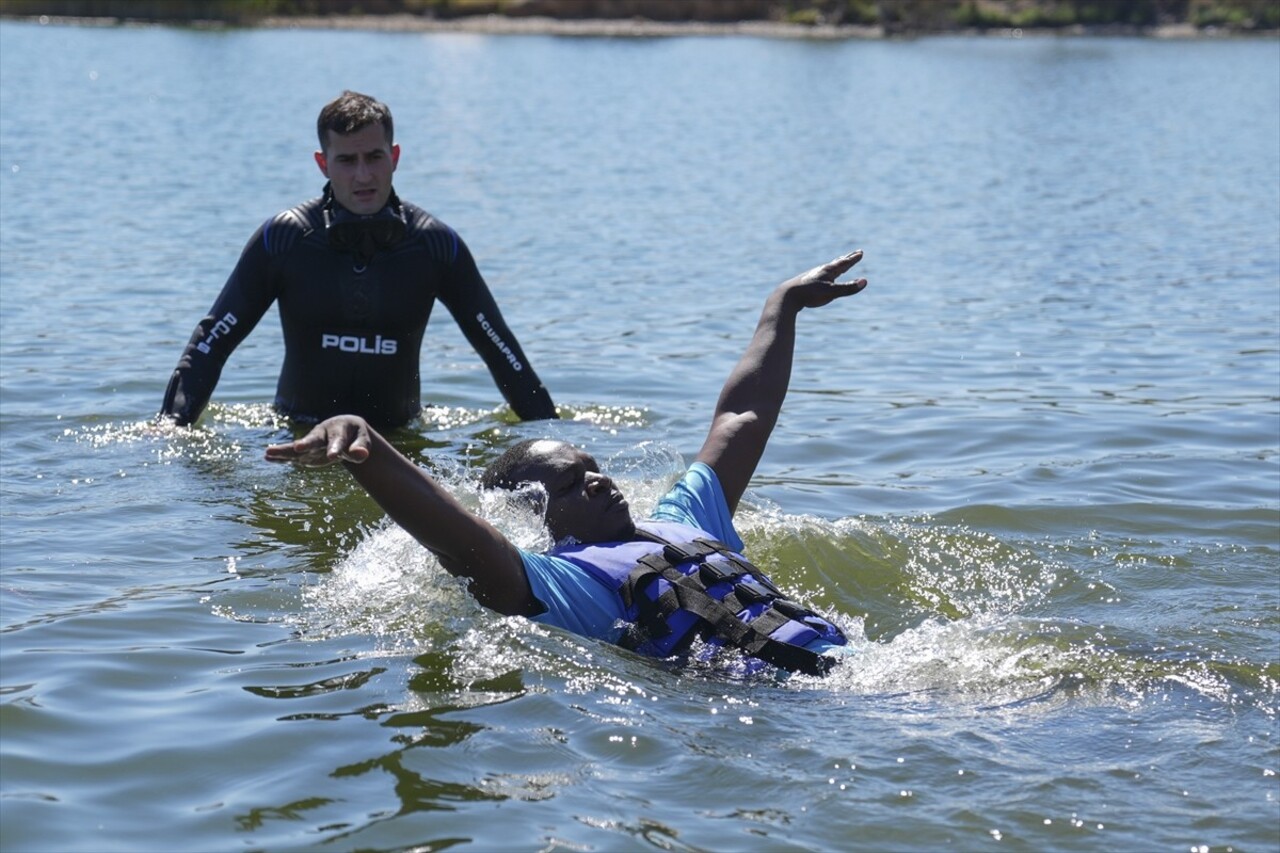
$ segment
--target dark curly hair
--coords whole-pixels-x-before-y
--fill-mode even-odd
[[[514,490],[526,481],[518,477],[521,468],[530,461],[530,449],[541,439],[527,439],[514,445],[486,467],[481,477],[481,486],[486,489],[495,489]]]

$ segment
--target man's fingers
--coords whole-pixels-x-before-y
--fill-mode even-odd
[[[367,460],[370,454],[366,438],[362,435],[348,447],[347,451],[343,454],[342,458],[347,461],[358,464]]]
[[[267,461],[280,462],[288,461],[293,458],[292,451],[292,447],[288,445],[282,446],[273,445],[268,447],[265,452],[265,458]]]
[[[814,293],[812,299],[809,303],[809,307],[820,307],[828,304],[833,301],[859,293],[867,286],[867,280],[863,278],[850,282],[821,282],[821,289]]]
[[[291,462],[308,467],[324,467],[341,460],[357,463],[364,463],[371,454],[369,433],[362,424],[345,420],[332,420],[318,426],[302,438],[289,443],[268,446],[264,455],[268,461],[281,462]]]
[[[861,260],[863,256],[862,250],[857,250],[813,269],[797,278],[801,281],[833,284],[841,274],[846,272]]]
[[[345,435],[334,436],[328,445],[327,454],[328,461],[344,460],[356,463],[360,463],[366,460],[369,455],[367,436],[359,435],[352,441]]]
[[[327,454],[328,461],[346,460],[357,464],[365,461],[369,455],[369,436],[363,429],[359,429],[352,426],[334,435],[328,443]]]
[[[294,461],[305,455],[314,445],[313,436],[309,436],[286,444],[271,445],[266,448],[266,459],[270,461]]]
[[[859,293],[867,286],[867,279],[860,279],[852,282],[839,282],[829,285],[821,298],[824,300],[824,304],[832,301]]]
[[[823,273],[832,280],[836,277],[850,269],[862,259],[863,255],[862,250],[858,250],[836,259],[829,262],[821,268]]]

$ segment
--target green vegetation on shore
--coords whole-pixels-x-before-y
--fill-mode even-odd
[[[168,22],[210,21],[249,26],[269,18],[305,17],[309,18],[406,15],[444,21],[484,15],[518,18],[542,17],[557,20],[644,20],[660,22],[730,23],[755,21],[807,25],[878,27],[889,33],[938,32],[967,29],[1040,28],[1059,30],[1082,27],[1088,29],[1126,28],[1140,30],[1172,26],[1221,29],[1243,32],[1280,29],[1280,0],[0,0],[0,15],[25,17],[44,16]]]

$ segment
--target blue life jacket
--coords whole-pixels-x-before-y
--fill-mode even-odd
[[[567,546],[550,553],[573,563],[621,595],[629,627],[619,644],[645,655],[667,657],[684,653],[696,638],[741,649],[746,654],[785,669],[817,675],[825,674],[836,661],[804,647],[819,638],[837,646],[848,642],[838,627],[807,608],[784,597],[777,587],[744,557],[697,528],[679,523],[650,521],[636,526],[654,540]]]

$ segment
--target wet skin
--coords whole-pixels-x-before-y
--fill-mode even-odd
[[[315,152],[316,163],[331,184],[335,199],[350,212],[360,215],[370,215],[378,212],[386,205],[392,189],[392,177],[398,163],[400,148],[389,141],[381,124],[374,123],[348,134],[339,134],[330,130],[324,150]]]
[[[553,537],[559,542],[570,537],[581,543],[626,541],[634,537],[635,529],[628,503],[610,477],[600,472],[597,462],[590,454],[568,443],[542,439],[530,448],[531,459],[514,472],[516,480],[540,483],[546,490],[546,522]]]

